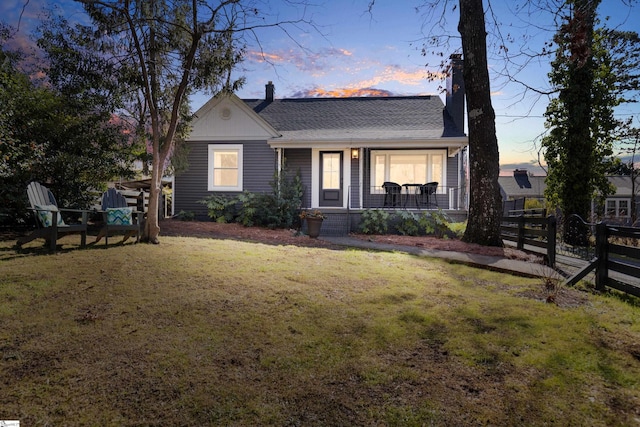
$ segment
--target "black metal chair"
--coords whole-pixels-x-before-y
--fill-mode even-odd
[[[431,205],[438,207],[437,199],[436,195],[437,189],[439,182],[431,182],[425,184],[420,187],[420,205],[423,205],[427,207]]]
[[[400,205],[402,187],[398,184],[394,182],[384,182],[382,186],[385,191],[385,194],[383,206],[386,207],[395,207]]]

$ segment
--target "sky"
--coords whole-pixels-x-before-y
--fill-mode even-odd
[[[246,58],[234,74],[234,78],[244,76],[247,82],[236,94],[241,98],[264,98],[265,85],[269,80],[275,84],[276,98],[320,96],[387,96],[440,95],[444,102],[443,81],[432,81],[429,76],[440,71],[438,65],[451,54],[461,52],[461,42],[457,32],[458,10],[416,8],[423,0],[377,0],[370,11],[369,0],[308,0],[305,7],[300,6],[301,1],[258,1],[260,5],[270,3],[270,7],[263,9],[271,20],[311,20],[315,26],[303,25],[266,29],[255,32],[260,44],[248,37]],[[545,174],[538,161],[539,138],[545,132],[543,115],[550,98],[535,91],[549,91],[548,75],[550,58],[530,59],[551,38],[556,27],[551,15],[530,5],[524,0],[493,0],[487,18],[489,68],[491,79],[492,102],[496,115],[496,129],[500,155],[501,175],[511,174],[514,169],[525,169],[536,175]],[[70,0],[4,0],[0,6],[1,20],[15,27],[22,13],[17,40],[27,44],[29,31],[35,26],[43,6],[56,3],[69,18],[81,16],[81,6]],[[601,20],[606,18],[609,27],[640,32],[640,3],[630,8],[628,0],[603,0],[598,10]],[[446,44],[435,49],[427,44],[424,55],[425,40],[435,35],[446,35]],[[639,127],[640,106],[628,106],[616,112],[622,116],[635,115]],[[211,97],[206,94],[197,94],[191,98],[193,112]],[[504,75],[506,71],[522,83],[510,82]],[[505,62],[505,50],[497,47],[503,45],[510,60]]]

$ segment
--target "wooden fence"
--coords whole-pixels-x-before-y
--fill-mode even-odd
[[[539,253],[540,251],[526,249],[526,245],[544,249],[544,260],[545,264],[553,268],[556,261],[556,241],[557,221],[554,215],[548,217],[538,216],[526,216],[522,214],[518,216],[507,216],[502,218],[501,227],[501,239],[516,243],[516,249]],[[534,213],[539,215],[539,211]]]
[[[144,191],[132,190],[117,190],[126,198],[128,206],[132,207],[139,211],[146,213],[148,211],[149,199],[149,193]]]
[[[595,258],[585,267],[567,280],[566,285],[573,285],[595,269],[595,284],[597,290],[604,291],[607,286],[635,296],[640,297],[640,248],[622,244],[623,239],[633,239],[637,243],[640,238],[640,229],[636,227],[620,227],[598,223],[596,227],[596,243]],[[612,277],[612,273],[621,273]]]

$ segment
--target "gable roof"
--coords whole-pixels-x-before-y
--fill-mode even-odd
[[[254,112],[247,104],[234,94],[226,94],[222,93],[213,97],[194,113],[194,119],[191,124],[192,128],[188,140],[193,141],[228,141],[261,140],[280,137],[280,134],[261,117]]]
[[[506,176],[499,176],[498,180],[503,198],[507,199],[527,197],[528,198],[544,198],[544,192],[546,188],[546,176],[531,176],[524,174],[517,174]],[[607,176],[608,181],[616,188],[615,194],[609,196],[609,198],[630,198],[632,195],[631,185],[631,176]]]
[[[409,96],[405,97],[362,97],[340,98],[307,98],[275,99],[271,102],[257,99],[243,100],[249,107],[282,135],[278,142],[293,142],[310,141],[323,142],[387,141],[391,140],[402,141],[413,140],[442,142],[442,137],[456,139],[450,142],[466,142],[466,137],[462,131],[458,130],[450,116],[444,112],[444,104],[438,96]]]
[[[528,198],[544,198],[544,192],[546,188],[546,176],[531,176],[524,174],[517,174],[519,175],[499,176],[498,181],[504,199],[512,199],[525,197]]]

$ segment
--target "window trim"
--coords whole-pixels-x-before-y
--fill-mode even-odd
[[[605,207],[604,216],[607,218],[631,218],[631,198],[607,198],[605,201]],[[626,209],[628,214],[624,215],[620,215],[620,202],[626,202],[627,204]],[[609,215],[609,203],[611,202],[615,204],[615,215]]]
[[[241,192],[243,189],[243,144],[208,144],[208,163],[207,161],[208,174],[207,187],[208,191],[223,192]],[[238,155],[238,181],[236,186],[218,186],[214,185],[214,154],[219,151],[237,151]]]
[[[375,157],[381,155],[385,155],[385,177],[382,181],[389,181],[389,174],[390,170],[389,165],[389,155],[427,155],[430,159],[432,155],[441,155],[443,160],[442,163],[442,179],[438,181],[437,194],[444,194],[446,185],[447,173],[447,163],[448,153],[446,149],[420,149],[416,150],[371,150],[370,155],[369,167],[370,179],[370,194],[382,194],[385,190],[376,187]],[[428,168],[430,168],[432,163],[428,161]],[[397,183],[402,185],[405,183]]]

